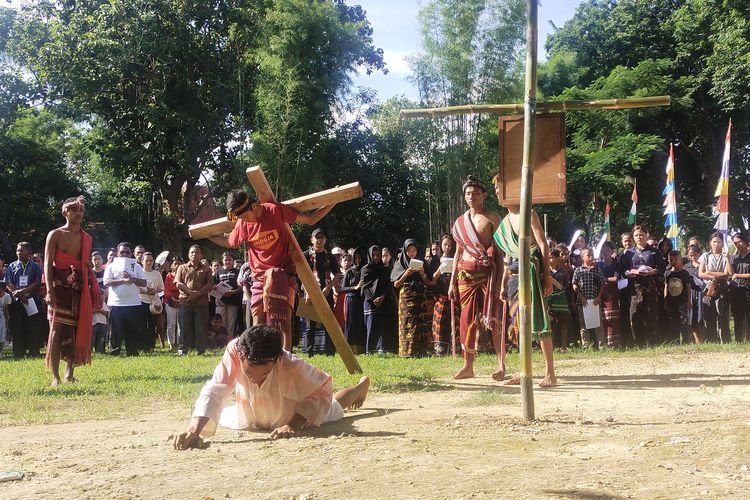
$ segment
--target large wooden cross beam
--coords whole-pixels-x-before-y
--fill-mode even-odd
[[[333,312],[325,298],[317,280],[305,257],[301,248],[290,226],[286,223],[290,244],[289,251],[296,268],[296,272],[309,296],[312,306],[326,329],[349,373],[361,373],[362,369],[349,345]],[[284,202],[284,204],[291,206],[300,212],[363,196],[359,182],[343,186],[334,188]],[[231,231],[234,225],[226,219],[217,219],[212,221],[194,225],[189,227],[189,233],[192,239],[208,238]],[[275,202],[276,198],[260,167],[251,167],[246,170],[246,174],[261,203]]]

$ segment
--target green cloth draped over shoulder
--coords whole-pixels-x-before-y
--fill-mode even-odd
[[[550,336],[551,332],[549,325],[547,307],[543,294],[543,290],[540,273],[539,274],[541,251],[537,245],[533,244],[531,248],[530,262],[531,272],[531,282],[532,300],[531,304],[532,322],[532,332],[535,340]],[[509,216],[506,216],[493,236],[495,242],[502,251],[507,255],[520,260],[520,253],[518,237],[512,226]]]

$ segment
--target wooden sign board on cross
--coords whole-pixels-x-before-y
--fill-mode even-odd
[[[289,251],[296,268],[297,274],[309,296],[312,307],[326,329],[349,373],[361,373],[362,370],[333,312],[325,298],[317,280],[305,257],[301,248],[290,226],[286,224],[286,229],[289,234],[290,247]],[[282,203],[292,206],[299,211],[303,211],[363,196],[359,183],[354,183],[291,200]],[[260,167],[251,167],[246,170],[247,177],[261,203],[275,202],[276,198]],[[196,239],[217,235],[232,229],[233,225],[225,219],[218,219],[190,227],[189,232],[192,238]]]
[[[565,129],[564,113],[537,114],[536,121],[536,132],[534,140],[534,155],[533,204],[564,203],[566,194]],[[500,203],[504,207],[520,205],[520,201],[524,138],[524,117],[517,115],[499,117],[499,166],[498,177],[501,186]]]

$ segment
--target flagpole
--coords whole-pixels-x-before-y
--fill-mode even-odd
[[[530,253],[531,247],[531,225],[534,147],[536,120],[537,50],[537,34],[538,0],[527,0],[527,41],[524,112],[524,141],[521,185],[519,251],[519,303],[520,325],[519,345],[520,351],[520,384],[524,420],[531,420],[535,419],[531,355],[532,326],[531,281]]]

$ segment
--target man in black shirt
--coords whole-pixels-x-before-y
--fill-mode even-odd
[[[732,313],[734,318],[735,336],[735,342],[743,342],[750,338],[750,250],[748,247],[749,236],[747,231],[735,233],[731,238],[737,250],[735,254],[730,257],[731,274],[731,280],[729,284],[730,292]]]
[[[664,293],[669,330],[668,334],[671,341],[681,339],[684,345],[692,342],[690,322],[692,287],[693,279],[689,272],[684,269],[684,263],[680,250],[674,250],[669,253],[669,261],[671,269],[665,272],[665,280]]]
[[[311,242],[312,246],[305,254],[305,258],[313,270],[319,285],[332,309],[334,304],[333,289],[340,291],[341,281],[341,271],[336,257],[325,249],[326,235],[320,227],[312,232]],[[303,351],[309,354],[319,353],[323,352],[330,355],[335,353],[335,347],[323,325],[313,321],[308,321],[306,330],[303,335],[302,344]]]
[[[663,259],[657,248],[650,246],[647,242],[648,232],[645,226],[638,225],[633,228],[633,235],[636,245],[632,252],[627,252],[623,255],[631,254],[622,263],[630,269],[625,270],[625,274],[629,279],[632,288],[630,310],[630,320],[635,342],[639,346],[658,343],[659,339],[658,331],[659,321],[659,296],[661,292],[660,282],[666,267]]]
[[[216,300],[216,314],[220,315],[224,326],[230,339],[234,338],[235,334],[235,327],[242,300],[242,287],[238,285],[239,269],[234,267],[234,258],[229,252],[224,252],[222,256],[222,266],[214,274],[214,283],[225,283],[232,289],[224,293],[221,298]]]

